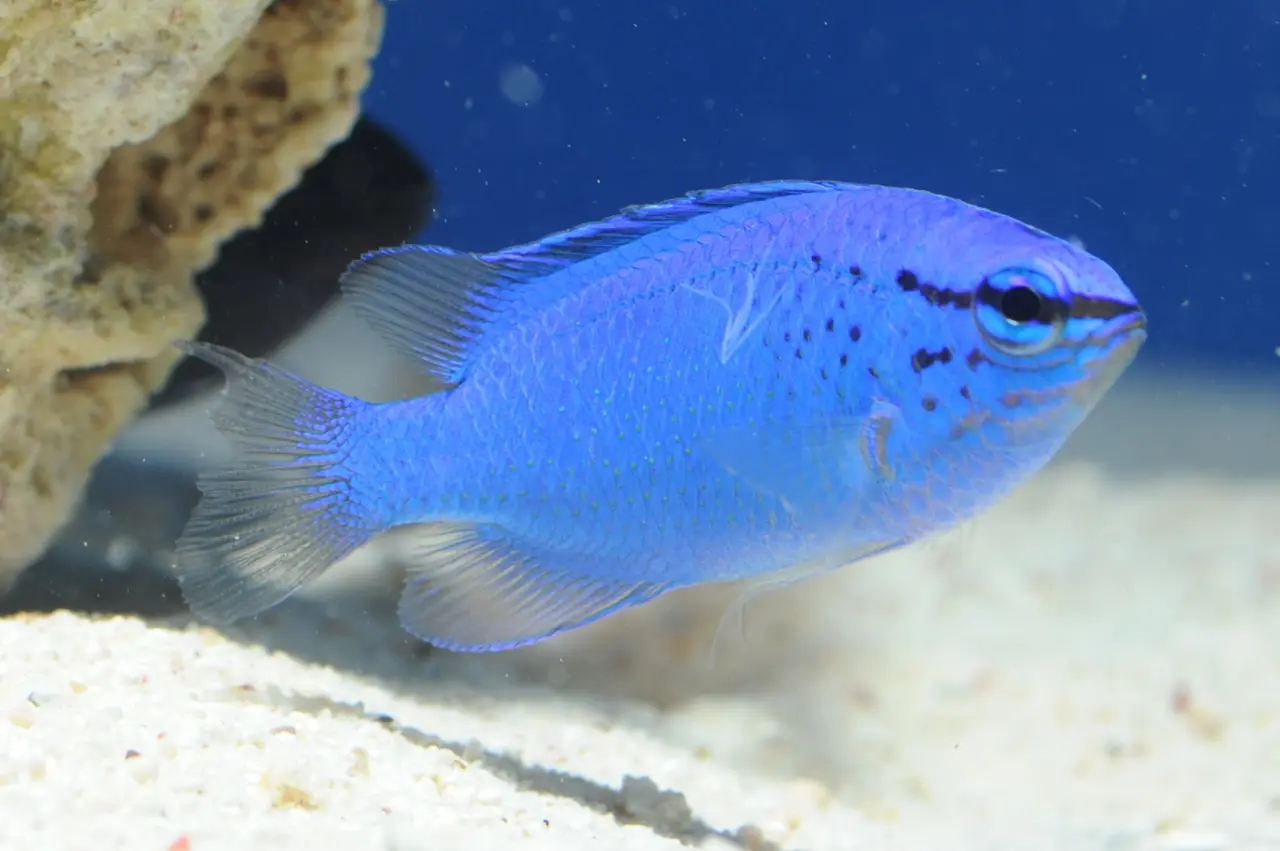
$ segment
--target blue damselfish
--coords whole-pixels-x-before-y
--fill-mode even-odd
[[[1112,267],[1080,248],[1006,216],[924,191],[830,182],[777,181],[698,192],[487,255],[409,244],[361,257],[340,280],[347,304],[446,386],[439,394],[376,405],[321,388],[265,362],[210,345],[182,344],[186,351],[223,369],[229,380],[213,419],[238,453],[230,466],[201,476],[203,496],[177,547],[175,569],[192,610],[211,621],[231,621],[270,607],[385,530],[413,525],[414,557],[399,606],[401,624],[421,640],[459,651],[499,650],[536,642],[681,587],[730,579],[780,585],[899,547],[970,517],[1042,468],[1135,356],[1146,336],[1144,313]]]

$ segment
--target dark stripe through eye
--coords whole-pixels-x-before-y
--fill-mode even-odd
[[[1058,298],[1047,296],[1026,285],[1019,285],[1003,289],[992,285],[989,281],[984,279],[977,289],[977,299],[979,303],[995,309],[1011,323],[1020,324],[1032,323],[1048,325],[1060,320],[1067,314],[1068,306],[1066,302]]]
[[[1065,317],[1106,321],[1133,313],[1137,308],[1132,303],[1105,298],[1077,295],[1068,300],[1045,295],[1030,287],[1014,287],[1006,290],[994,287],[985,279],[979,284],[976,293],[945,288],[921,280],[917,274],[909,269],[901,269],[894,279],[901,291],[919,296],[934,306],[964,309],[971,307],[975,299],[998,310],[1012,322],[1037,322],[1050,323]],[[1033,301],[1038,303],[1038,310],[1032,311],[1031,306]]]
[[[1030,287],[1018,286],[1003,290],[984,280],[978,289],[977,298],[979,302],[996,309],[1010,321],[1016,323],[1035,322],[1041,324],[1050,324],[1064,317],[1079,319],[1108,320],[1132,313],[1136,309],[1134,305],[1116,300],[1077,295],[1070,299],[1046,296]]]
[[[1071,301],[1069,313],[1069,317],[1080,319],[1109,320],[1135,313],[1138,309],[1135,304],[1110,299],[1076,295]]]

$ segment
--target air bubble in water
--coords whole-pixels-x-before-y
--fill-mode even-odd
[[[510,64],[502,70],[499,77],[499,87],[504,97],[513,104],[528,107],[536,105],[541,99],[545,90],[545,86],[537,72],[526,64]]]

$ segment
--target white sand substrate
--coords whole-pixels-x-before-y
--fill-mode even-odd
[[[0,620],[0,849],[187,849],[191,851],[325,849],[704,849],[1028,851],[1207,851],[1280,848],[1280,447],[1280,413],[1256,400],[1173,384],[1156,390],[1118,390],[1055,466],[999,508],[950,536],[750,601],[743,636],[730,628],[709,660],[713,634],[739,594],[723,587],[679,594],[525,651],[476,657],[423,652],[393,623],[393,580],[353,562],[315,592],[224,634],[177,617],[163,622],[57,614]]]

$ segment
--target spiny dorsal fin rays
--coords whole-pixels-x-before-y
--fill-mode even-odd
[[[406,245],[370,253],[354,262],[342,278],[341,287],[348,305],[396,349],[418,361],[430,374],[450,385],[461,381],[478,350],[518,322],[529,311],[544,308],[576,292],[599,274],[559,274],[652,234],[709,213],[774,198],[846,188],[843,184],[799,181],[788,181],[765,184],[742,184],[694,193],[661,203],[631,207],[608,219],[568,229],[531,243],[483,255],[434,246]]]

